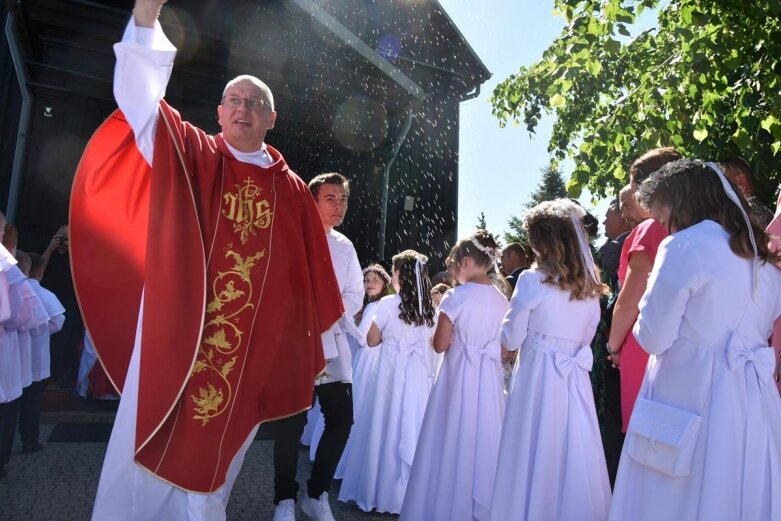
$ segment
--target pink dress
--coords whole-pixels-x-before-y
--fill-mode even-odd
[[[645,374],[645,370],[649,356],[640,346],[630,329],[622,345],[620,364],[621,411],[622,415],[622,432],[626,432],[630,417]],[[653,219],[647,219],[634,228],[625,241],[622,248],[618,273],[620,287],[623,287],[631,257],[636,252],[644,251],[653,263],[660,243],[668,236],[667,230]]]
[[[774,219],[770,223],[767,228],[768,233],[771,235],[770,240],[770,245],[772,249],[777,250],[781,249],[781,212],[778,211],[781,207],[781,198],[779,198]],[[776,375],[778,375],[779,367],[781,363],[781,317],[774,324],[773,333],[771,339],[771,345],[774,349],[776,354]],[[781,395],[781,381],[776,382]],[[777,265],[781,269],[781,262]]]

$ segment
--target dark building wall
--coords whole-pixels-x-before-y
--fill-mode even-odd
[[[389,261],[394,254],[404,249],[414,248],[437,258],[441,257],[455,238],[455,215],[457,200],[457,126],[451,130],[433,128],[423,112],[414,119],[405,141],[391,169],[384,260],[379,257],[384,158],[372,153],[357,153],[333,144],[307,142],[294,136],[273,133],[267,141],[282,150],[293,169],[307,181],[319,173],[337,171],[347,176],[351,182],[350,204],[347,218],[339,230],[354,242],[362,265],[377,261]],[[412,211],[404,211],[404,201],[407,195],[415,199]],[[450,109],[456,119],[458,111],[456,106]]]
[[[410,247],[429,255],[439,270],[442,259],[455,239],[457,202],[458,152],[458,90],[449,86],[455,77],[426,67],[415,71],[415,81],[437,88],[414,113],[413,122],[391,170],[384,260],[379,258],[378,242],[380,229],[383,168],[403,121],[403,109],[414,100],[402,97],[390,81],[360,61],[350,49],[340,47],[324,58],[311,49],[294,59],[284,60],[278,69],[263,70],[276,93],[278,116],[276,128],[269,133],[266,141],[280,149],[294,171],[306,180],[326,171],[340,171],[352,180],[349,215],[341,229],[354,243],[362,263],[389,261],[393,254]],[[35,100],[17,220],[22,250],[43,251],[57,228],[67,220],[70,186],[82,151],[92,133],[115,107],[110,92],[110,75],[114,63],[109,42],[120,38],[122,27],[109,22],[98,37],[91,31],[75,38],[69,33],[50,38],[39,32],[34,71],[38,84],[51,86],[33,88]],[[215,114],[223,82],[235,73],[227,68],[238,54],[215,40],[207,47],[201,46],[200,60],[215,58],[204,65],[184,51],[178,56],[166,99],[188,120],[210,132],[219,132]],[[0,80],[2,140],[0,204],[5,207],[18,125],[21,98],[6,43],[0,50],[0,71],[8,72]],[[355,113],[378,111],[364,127],[358,126],[342,111],[367,84],[377,84],[364,92]],[[299,35],[301,13],[281,11],[290,34]],[[77,52],[80,57],[79,67],[63,70]],[[415,198],[412,211],[404,211],[405,196]],[[275,16],[273,1],[264,15]],[[304,41],[316,42],[310,34]]]
[[[115,108],[115,102],[63,92],[35,89],[34,94],[35,99],[30,132],[29,146],[18,208],[17,219],[20,235],[19,247],[24,250],[43,251],[61,224],[67,224],[72,180],[81,155],[90,137],[100,124]]]
[[[5,33],[5,29],[8,10],[6,5],[4,1],[0,5],[0,50],[0,199],[0,209],[6,212],[14,153],[16,147],[17,137],[22,100],[21,93],[18,82]]]
[[[355,152],[334,143],[312,142],[304,135],[286,133],[284,126],[284,114],[280,114],[278,129],[269,134],[267,141],[281,150],[292,168],[305,180],[327,171],[338,171],[351,178],[352,188],[348,217],[341,229],[355,244],[362,263],[388,259],[402,249],[413,248],[440,259],[454,239],[457,192],[458,105],[454,101],[444,104],[448,124],[435,122],[432,116],[433,106],[417,113],[391,170],[386,237],[385,259],[378,259],[378,241],[380,228],[383,170],[384,162],[371,152]],[[29,143],[31,152],[27,155],[17,220],[20,231],[20,248],[38,252],[45,249],[52,234],[67,221],[69,198],[73,175],[84,147],[92,133],[115,107],[113,102],[64,92],[36,91]],[[193,120],[212,132],[218,130],[213,120]],[[406,196],[415,198],[412,211],[403,210]],[[189,107],[179,105],[185,118]],[[6,194],[10,175],[5,175]],[[15,127],[10,125],[15,144]]]
[[[416,117],[392,171],[389,202],[388,231],[386,241],[386,258],[409,247],[430,256],[431,270],[442,270],[444,258],[456,237],[459,107],[455,99],[433,100],[425,105]],[[414,204],[411,212],[404,209],[405,197],[414,197]]]
[[[432,99],[415,114],[405,140],[391,168],[384,258],[379,257],[379,242],[384,166],[387,159],[382,150],[359,153],[333,143],[314,143],[301,136],[284,133],[284,114],[280,114],[276,130],[269,134],[267,141],[281,150],[292,168],[306,181],[318,174],[333,171],[340,172],[351,180],[350,205],[347,218],[339,230],[353,241],[363,265],[378,261],[389,262],[393,255],[405,249],[415,249],[430,256],[435,269],[442,269],[444,257],[456,239],[459,106],[455,98]],[[406,197],[414,198],[413,208],[408,212],[404,207]],[[391,134],[401,126],[400,120],[389,129]]]

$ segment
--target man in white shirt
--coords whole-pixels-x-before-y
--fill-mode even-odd
[[[320,174],[309,182],[326,234],[333,264],[341,292],[345,314],[340,321],[322,335],[323,345],[327,362],[326,370],[315,382],[315,391],[325,422],[325,429],[318,445],[310,478],[307,483],[307,492],[301,500],[302,510],[316,521],[333,521],[327,493],[348,438],[353,420],[352,393],[352,365],[351,352],[345,335],[347,324],[361,308],[364,298],[363,275],[356,252],[350,240],[333,228],[343,222],[348,207],[349,181],[339,173]],[[275,466],[275,493],[274,502],[277,506],[273,521],[294,521],[295,504],[298,488],[295,478],[298,458],[298,443],[306,423],[307,413],[303,412],[293,417],[276,422],[274,458]]]

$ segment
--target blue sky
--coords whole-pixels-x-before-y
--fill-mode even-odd
[[[488,101],[495,86],[521,66],[537,62],[564,25],[564,19],[553,16],[553,2],[543,0],[441,0],[441,4],[489,70],[494,76],[483,85],[479,97],[461,104],[459,183],[458,237],[462,237],[474,231],[479,213],[484,211],[489,231],[500,234],[507,230],[507,222],[511,215],[519,215],[525,202],[540,180],[540,170],[549,163],[547,144],[551,132],[552,118],[544,118],[532,138],[523,126],[500,128],[497,120],[491,113],[491,106]]]

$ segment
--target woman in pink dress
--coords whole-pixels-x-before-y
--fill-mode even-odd
[[[614,366],[620,368],[621,409],[622,417],[622,433],[626,431],[633,407],[640,389],[649,355],[640,346],[631,332],[639,313],[638,306],[646,287],[659,245],[668,234],[667,230],[653,219],[649,211],[637,204],[633,196],[625,203],[622,199],[622,212],[627,220],[637,224],[625,241],[621,253],[618,273],[620,290],[614,309],[608,345],[609,357]],[[630,168],[631,190],[635,191],[639,184],[666,163],[679,159],[681,155],[673,148],[660,148],[649,151],[634,162]]]

